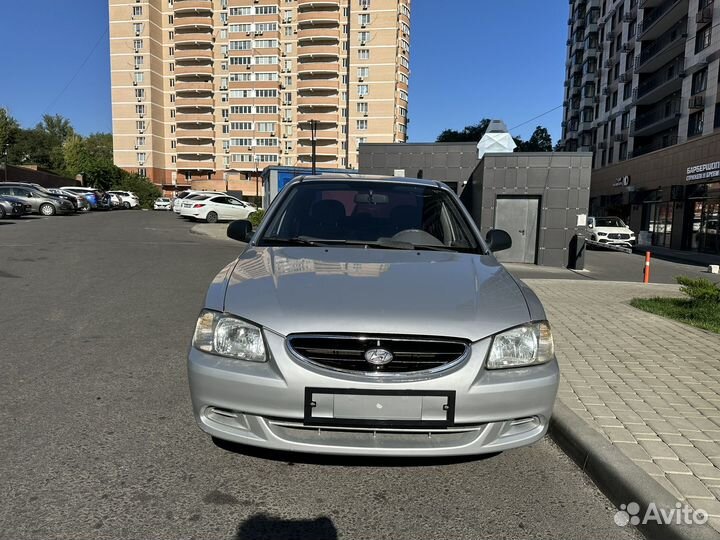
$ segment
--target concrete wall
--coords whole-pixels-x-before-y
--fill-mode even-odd
[[[467,143],[437,143],[361,144],[359,151],[359,170],[362,174],[385,175],[392,176],[395,170],[403,168],[405,176],[438,180],[446,183],[456,190],[467,179],[478,164],[476,142]]]
[[[80,185],[80,182],[74,179],[60,176],[50,172],[24,167],[17,167],[12,165],[8,165],[7,176],[7,180],[11,182],[16,182],[35,183],[47,188],[58,188],[64,186],[75,186]],[[0,182],[5,180],[4,170],[0,169]]]
[[[564,267],[568,265],[569,245],[577,231],[577,215],[587,214],[590,189],[592,153],[568,153],[536,153],[486,154],[474,171],[461,194],[461,199],[470,211],[484,235],[494,226],[496,200],[498,196],[514,196],[540,197],[540,213],[536,264],[549,266]]]

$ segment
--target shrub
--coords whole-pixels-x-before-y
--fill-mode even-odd
[[[720,303],[720,288],[708,279],[704,278],[691,278],[683,276],[679,276],[675,279],[681,286],[679,290],[694,300],[716,303]]]
[[[258,210],[249,215],[249,219],[252,224],[254,229],[258,229],[257,228],[261,222],[265,214],[265,210],[262,209],[258,209]]]
[[[133,174],[127,173],[123,171],[123,178],[112,187],[115,189],[120,189],[134,192],[140,200],[141,207],[149,209],[152,208],[155,199],[162,196],[162,192],[158,186],[151,182],[146,178]]]

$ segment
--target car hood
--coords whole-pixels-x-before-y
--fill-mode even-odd
[[[247,319],[284,335],[303,332],[337,332],[374,333],[457,337],[475,341],[529,320],[529,312],[525,298],[518,285],[494,257],[450,252],[371,249],[335,247],[254,247],[250,246],[239,258],[228,278],[224,304],[225,311]]]

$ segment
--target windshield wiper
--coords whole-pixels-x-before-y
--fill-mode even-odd
[[[302,237],[293,237],[289,238],[277,237],[265,237],[260,240],[260,244],[276,245],[297,246],[317,246],[321,243]]]

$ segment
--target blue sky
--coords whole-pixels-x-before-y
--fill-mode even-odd
[[[445,128],[459,129],[484,117],[501,118],[511,128],[562,104],[568,5],[566,0],[412,0],[410,115],[409,138],[415,142],[432,141]],[[109,55],[106,0],[32,0],[6,3],[3,9],[3,32],[0,36],[0,107],[7,107],[23,126],[30,127],[37,123],[45,112],[69,117],[76,128],[82,134],[111,130]],[[539,119],[511,131],[526,138],[538,123],[547,126],[555,140],[560,136],[561,108]]]

